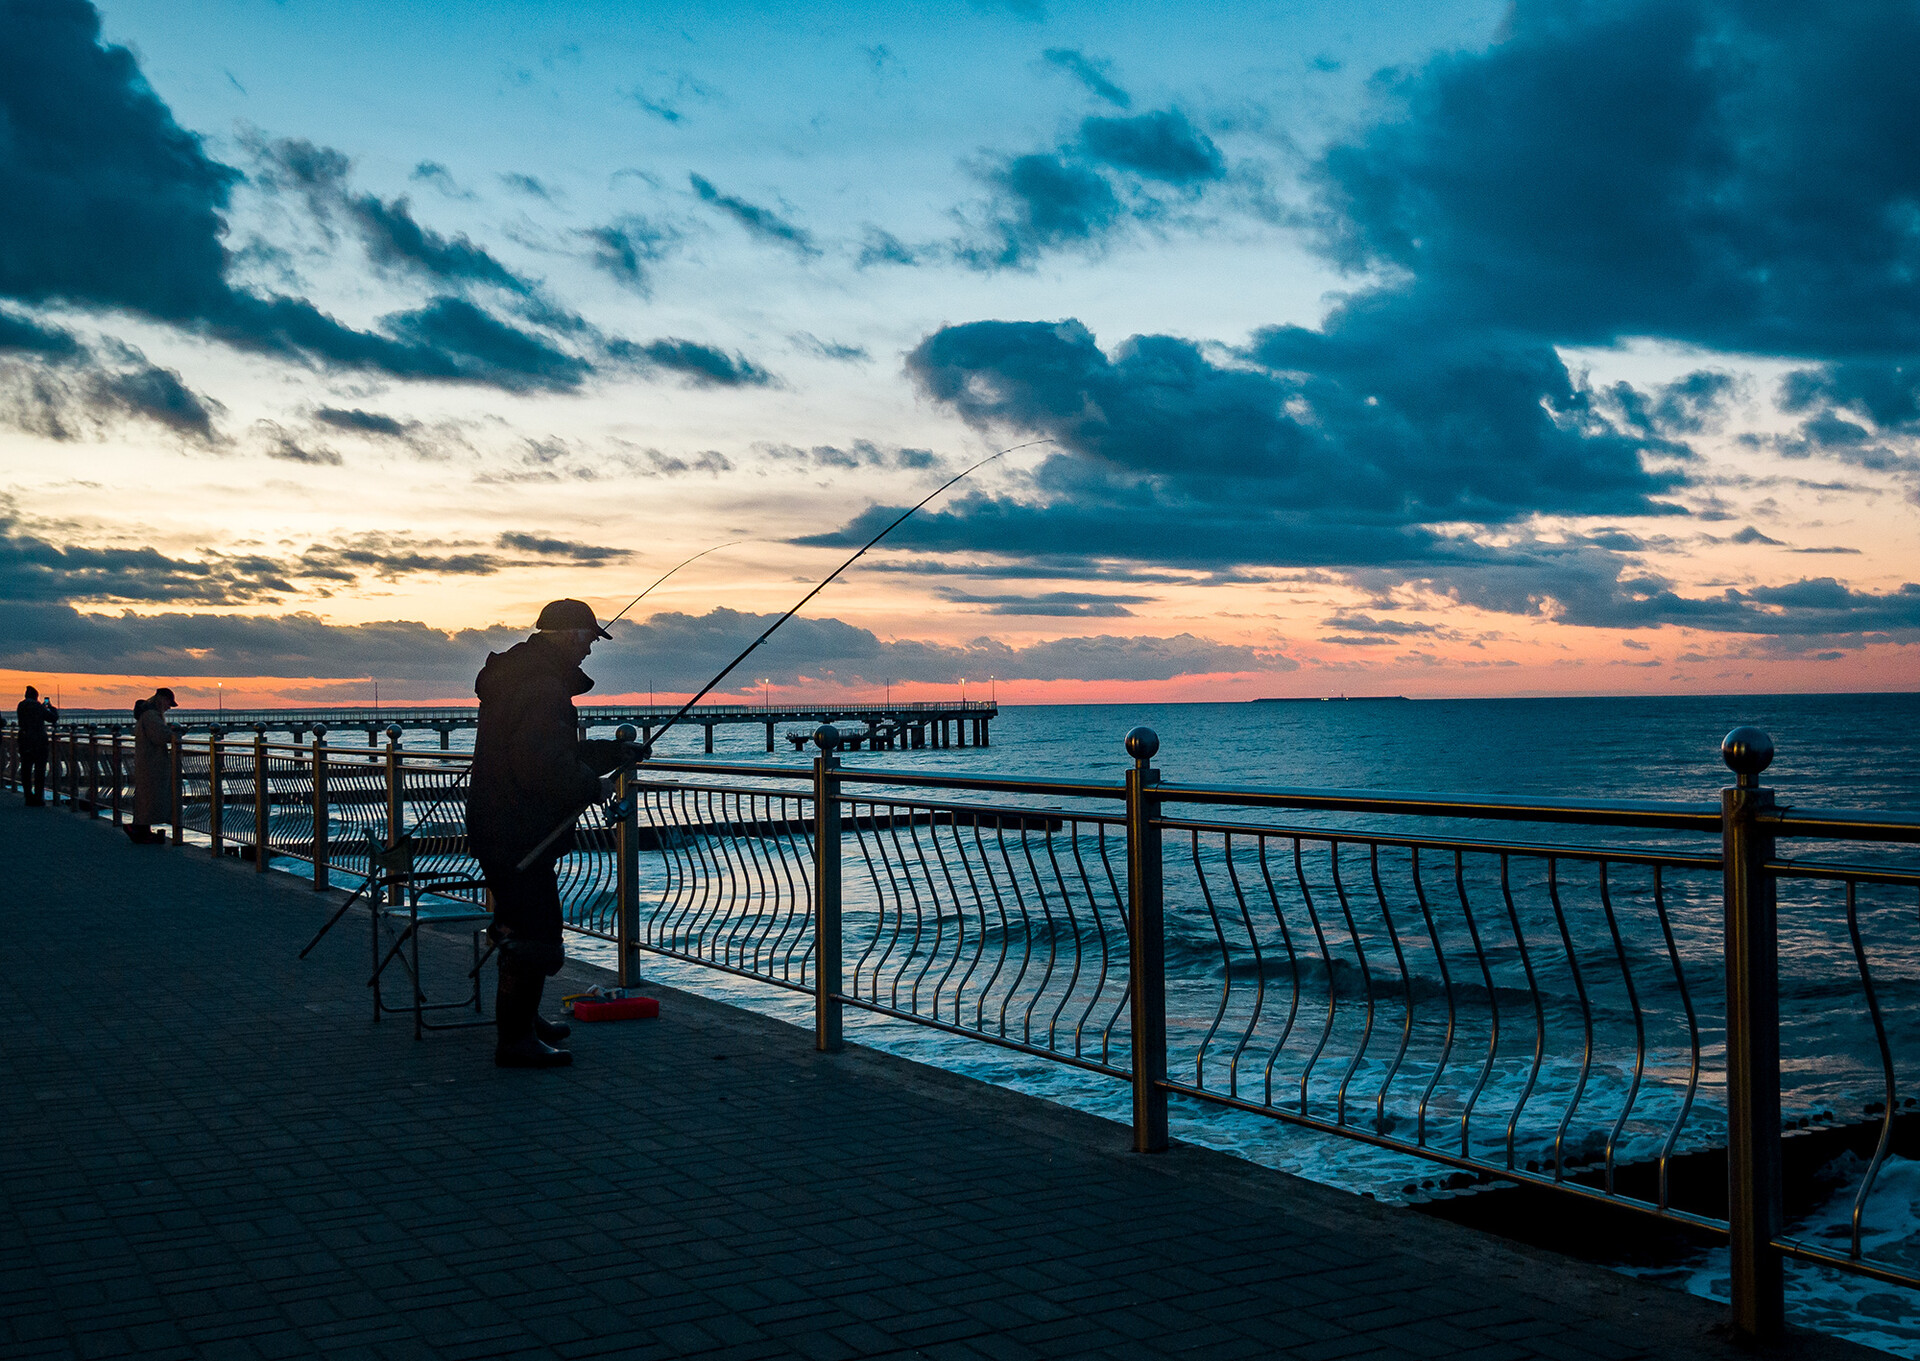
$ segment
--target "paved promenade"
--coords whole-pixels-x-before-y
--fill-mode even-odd
[[[819,1057],[802,1031],[665,989],[661,1020],[581,1028],[570,1072],[497,1072],[485,1031],[411,1037],[410,1025],[368,1021],[365,919],[350,920],[304,964],[294,956],[330,906],[298,881],[190,851],[134,848],[115,830],[0,792],[0,1019],[0,1356],[13,1357],[1020,1357],[1059,1356],[1609,1358],[1730,1356],[1714,1306],[1190,1148],[1136,1157],[1119,1126],[865,1050]],[[1799,1339],[1793,1356],[1874,1355],[1822,1339]],[[465,941],[434,943],[456,975]]]

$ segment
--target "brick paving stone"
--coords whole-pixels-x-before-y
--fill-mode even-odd
[[[1664,1357],[1733,1361],[1715,1306],[1180,1145],[1160,1158],[1128,1154],[1126,1131],[1104,1121],[864,1049],[817,1055],[802,1030],[664,988],[660,1020],[580,1029],[570,1072],[495,1071],[485,1030],[428,1036],[367,1016],[365,917],[351,914],[306,963],[293,956],[339,899],[191,849],[134,848],[108,826],[0,793],[0,853],[9,865],[0,969],[0,1115],[0,1360],[95,1357],[477,1361],[516,1357],[767,1358],[1297,1357],[1303,1361],[1458,1356],[1483,1361]],[[430,934],[421,947],[431,977],[457,980],[469,941]],[[1827,1339],[1799,1339],[1788,1353],[1812,1361],[1868,1355]],[[571,964],[550,996],[605,977]]]

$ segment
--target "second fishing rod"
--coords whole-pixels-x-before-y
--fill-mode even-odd
[[[662,727],[652,733],[646,744],[636,744],[635,761],[648,760],[661,738],[799,611],[903,522],[959,482],[986,465],[1022,449],[1055,442],[1049,439],[1039,439],[1002,449],[965,468],[897,516],[769,626],[674,713]],[[524,872],[574,826],[576,819],[598,801],[582,804],[550,831],[515,867]]]

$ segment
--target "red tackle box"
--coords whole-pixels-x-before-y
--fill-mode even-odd
[[[627,1019],[656,1018],[659,1013],[659,1000],[648,997],[632,997],[598,1002],[582,996],[574,1001],[571,1013],[574,1019],[584,1022],[600,1022]]]

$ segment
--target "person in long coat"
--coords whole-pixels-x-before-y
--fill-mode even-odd
[[[608,637],[585,602],[561,599],[543,608],[533,636],[503,653],[490,655],[474,686],[480,702],[467,803],[468,846],[480,864],[493,901],[493,934],[499,945],[496,1064],[503,1067],[559,1067],[571,1063],[571,1053],[550,1043],[566,1036],[569,1028],[538,1017],[544,982],[564,964],[563,921],[555,864],[573,845],[572,820],[582,807],[602,794],[602,776],[619,761],[618,743],[579,741],[574,697],[594,685],[580,667],[597,639]],[[563,833],[541,844],[558,827]]]
[[[171,821],[173,817],[172,734],[164,714],[178,703],[171,688],[160,687],[149,700],[138,703],[134,735],[133,783],[133,818],[125,831],[136,844],[165,844],[166,834],[152,831],[153,823]]]
[[[43,806],[50,748],[49,725],[58,721],[58,709],[39,695],[36,687],[28,685],[16,709],[19,774],[25,807]]]

